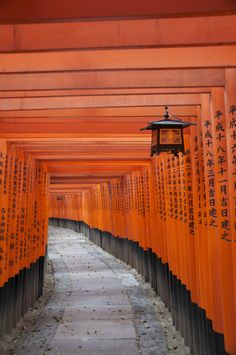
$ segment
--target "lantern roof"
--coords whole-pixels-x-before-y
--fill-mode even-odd
[[[165,126],[172,127],[185,128],[192,125],[196,125],[196,123],[189,122],[185,122],[180,119],[177,118],[171,119],[169,114],[168,111],[168,107],[165,107],[165,110],[164,119],[156,121],[150,122],[150,124],[146,127],[145,127],[140,130],[153,130],[159,126]]]

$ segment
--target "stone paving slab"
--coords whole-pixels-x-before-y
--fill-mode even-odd
[[[132,320],[97,320],[83,321],[79,317],[78,313],[78,321],[66,322],[58,326],[54,339],[81,339],[85,340],[90,339],[127,339],[136,338],[136,334]]]
[[[74,340],[70,339],[69,341],[62,340],[55,340],[50,344],[54,348],[46,352],[47,355],[58,355],[60,354],[73,355],[77,354],[82,355],[136,355],[140,354],[136,348],[136,341],[133,339],[125,339],[107,340],[89,339],[88,341],[78,340]]]
[[[120,306],[112,305],[112,307],[107,305],[101,305],[99,306],[97,305],[93,308],[81,308],[71,309],[73,310],[66,309],[64,313],[63,318],[65,321],[73,321],[78,319],[82,321],[85,320],[110,320],[117,319],[115,320],[126,319],[133,319],[133,311],[131,306],[130,305],[126,306]]]
[[[84,279],[87,281],[93,279],[101,280],[106,279],[112,278],[113,282],[119,282],[119,280],[118,278],[114,278],[114,273],[113,273],[109,270],[104,270],[88,271],[90,270],[85,271],[81,271],[75,268],[76,271],[70,269],[70,276],[71,280],[75,279],[80,280]],[[89,275],[89,279],[88,277]]]
[[[86,278],[82,279],[78,278],[74,279],[71,280],[73,285],[73,288],[81,290],[85,290],[84,289],[92,291],[93,289],[94,291],[99,290],[124,290],[124,289],[123,285],[117,280],[113,280],[115,279],[111,277],[107,277],[102,279],[100,278],[94,278],[92,283],[88,282]]]
[[[112,297],[113,295],[118,296],[118,295],[122,296],[124,291],[123,290],[123,289],[115,285],[114,289],[105,289],[104,287],[101,289],[93,288],[93,286],[90,287],[86,285],[86,287],[77,287],[77,289],[72,291],[72,297],[80,297],[81,299],[81,296],[90,297],[107,296]],[[74,286],[72,282],[72,287]]]
[[[80,296],[77,294],[74,295],[72,294],[68,303],[68,308],[71,307],[77,307],[75,308],[84,307],[94,307],[97,305],[101,305],[105,304],[110,305],[128,305],[130,304],[128,299],[126,295],[121,294],[103,295],[95,295],[97,294],[91,295],[89,294]]]

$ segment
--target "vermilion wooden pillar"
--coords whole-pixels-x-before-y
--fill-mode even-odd
[[[213,326],[216,331],[220,333],[224,333],[228,310],[227,288],[230,287],[228,282],[232,275],[230,266],[225,258],[227,258],[227,254],[229,247],[228,242],[224,240],[225,230],[224,226],[225,222],[224,212],[227,208],[228,213],[229,208],[224,205],[226,200],[229,205],[229,195],[228,193],[229,181],[227,151],[227,143],[225,131],[225,111],[224,88],[213,88],[211,91],[211,98],[210,102],[211,108],[211,120],[212,144],[214,157],[212,169],[214,170],[214,184],[215,196],[214,201],[215,205],[213,206],[216,210],[216,218],[215,237],[210,251],[211,255],[210,256],[212,263],[212,279],[214,290],[213,304],[214,312]],[[228,262],[232,263],[232,259],[230,257]],[[211,157],[209,157],[209,162],[212,162]]]
[[[226,113],[226,125],[227,147],[227,151],[229,166],[229,198],[230,214],[229,218],[231,222],[232,229],[230,235],[230,241],[227,247],[227,254],[225,258],[225,263],[227,263],[232,275],[226,284],[226,293],[228,300],[228,312],[230,313],[228,316],[228,322],[225,334],[226,344],[227,350],[232,354],[236,354],[236,339],[235,335],[236,323],[236,300],[235,296],[236,292],[236,223],[236,69],[225,69],[226,85],[225,91]]]

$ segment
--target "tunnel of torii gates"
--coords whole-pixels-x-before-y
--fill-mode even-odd
[[[0,3],[0,260],[0,336],[8,333],[27,309],[42,293],[43,278],[47,245],[48,216],[53,224],[70,227],[83,232],[95,243],[138,269],[151,284],[171,311],[176,328],[180,330],[193,354],[236,354],[236,4],[234,0],[196,1],[127,1],[89,0],[85,2],[72,0],[18,1]],[[139,131],[151,121],[161,119],[166,104],[173,116],[197,124],[186,129],[184,134],[186,154],[177,156],[165,153],[150,158],[151,131]]]

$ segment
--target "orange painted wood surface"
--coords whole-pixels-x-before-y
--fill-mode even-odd
[[[27,73],[40,71],[49,72],[85,70],[112,70],[116,69],[125,70],[130,70],[144,68],[144,69],[189,68],[206,68],[231,67],[236,65],[236,45],[222,45],[220,46],[200,46],[190,47],[170,48],[165,48],[125,49],[116,50],[110,49],[105,51],[106,55],[104,57],[104,50],[99,49],[91,51],[88,50],[60,51],[32,53],[8,53],[0,54],[0,73]]]
[[[119,70],[116,68],[113,70],[92,70],[80,71],[76,70],[63,72],[49,72],[43,73],[39,65],[39,72],[15,73],[12,75],[1,73],[0,91],[31,90],[83,89],[106,89],[127,88],[131,89],[136,88],[165,88],[198,87],[225,86],[225,74],[224,69],[220,68],[194,68],[190,71],[187,69],[160,69],[150,68],[147,70],[140,69],[124,70]],[[20,54],[23,56],[28,54]]]
[[[151,248],[190,291],[192,301],[205,310],[208,318],[212,320],[214,330],[224,334],[226,351],[232,355],[236,354],[236,169],[236,41],[235,1],[185,1],[180,2],[136,1],[135,8],[131,2],[118,1],[86,2],[71,0],[67,2],[44,1],[15,1],[0,3],[0,272],[0,286],[46,252],[48,216],[84,221],[92,227],[111,232],[116,237],[126,237],[139,243],[144,249]],[[177,157],[167,154],[150,158],[151,134],[139,130],[150,121],[161,119],[165,105],[169,105],[170,114],[198,124],[185,130],[186,155]]]
[[[121,19],[109,21],[110,20],[71,22],[49,23],[0,25],[0,51],[20,51],[70,49],[79,48],[84,49],[117,47],[115,48],[130,47],[161,46],[168,46],[202,44],[236,43],[235,25],[236,15],[229,15],[226,22],[225,17],[221,16],[178,18],[138,19],[126,20]]]
[[[166,16],[171,17],[198,14],[202,15],[216,13],[223,13],[236,12],[236,6],[234,0],[221,0],[207,1],[201,0],[190,2],[187,0],[182,0],[179,4],[170,0],[163,2],[159,2],[152,0],[145,2],[141,0],[137,0],[134,7],[133,2],[128,3],[124,0],[120,0],[119,4],[114,0],[101,0],[99,3],[95,0],[88,0],[85,5],[82,0],[70,0],[66,3],[62,0],[58,1],[54,0],[42,0],[39,2],[36,0],[24,0],[20,3],[16,0],[9,2],[1,2],[0,22],[4,23],[31,22],[33,18],[35,22],[46,22],[52,19],[58,21],[64,19],[77,19],[81,18],[85,19],[111,17],[145,17],[149,16],[162,17]]]
[[[47,205],[48,187],[48,178],[45,164],[35,160],[11,144],[3,140],[0,140],[0,188],[0,206],[1,218],[0,241],[0,288],[10,278],[18,274],[23,268],[27,268],[41,256],[45,255],[45,250],[47,242],[47,235],[48,213]]]

